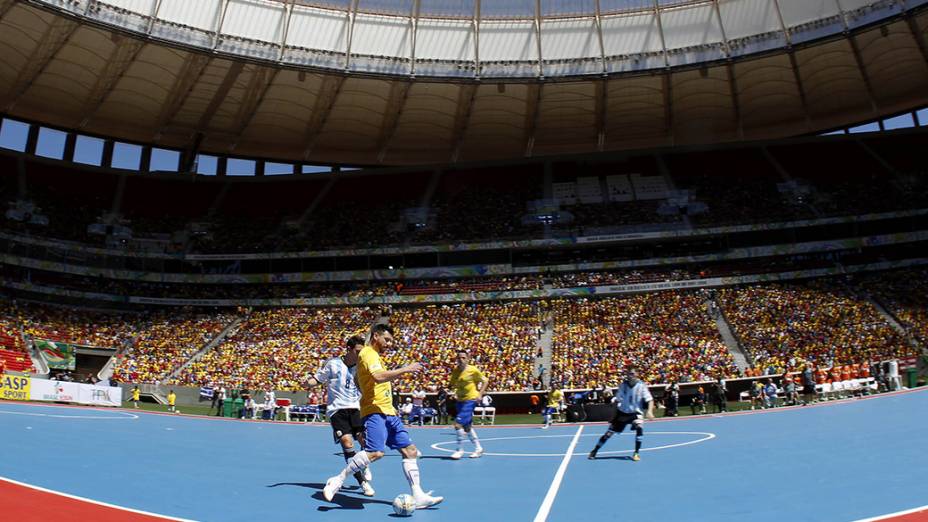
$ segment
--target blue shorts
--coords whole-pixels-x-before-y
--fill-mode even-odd
[[[383,452],[387,446],[391,449],[401,449],[410,446],[412,442],[400,418],[396,416],[389,416],[382,414],[370,414],[364,418],[365,439],[364,444],[364,450],[370,452]]]
[[[477,400],[470,400],[468,401],[461,401],[457,402],[457,414],[455,418],[455,421],[462,426],[465,427],[472,425],[473,421],[473,412],[477,404]]]
[[[557,409],[554,407],[547,406],[549,407],[545,407],[544,412],[543,410],[543,415],[547,416],[548,415],[553,415],[557,413]]]

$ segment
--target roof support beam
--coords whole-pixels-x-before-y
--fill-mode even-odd
[[[915,41],[918,48],[926,65],[928,65],[928,44],[926,44],[923,34],[920,32],[915,19],[911,14],[906,14],[906,21],[912,36]]]
[[[601,152],[604,148],[606,133],[608,94],[608,80],[602,79],[594,82],[595,92],[595,121],[597,132],[597,150]]]
[[[541,0],[535,0],[535,11],[534,22],[536,37],[536,48],[538,56],[537,61],[537,73],[540,78],[544,78],[544,70],[542,53],[541,30]]]
[[[872,112],[877,113],[879,109],[878,106],[871,81],[861,55],[858,43],[853,35],[848,35],[847,39],[852,49],[854,57],[866,89]]]
[[[806,122],[806,127],[811,127],[811,123],[812,119],[806,93],[794,51],[791,48],[787,53],[789,57],[794,78],[797,88]]]
[[[214,50],[219,46],[221,31],[229,4],[229,0],[221,0],[219,5],[217,7],[217,20],[213,35],[212,49]]]
[[[58,53],[65,45],[80,25],[66,18],[56,16],[41,37],[38,44],[31,54],[25,66],[21,71],[11,87],[2,99],[2,112],[9,112],[20,98],[31,86],[45,70]]]
[[[154,26],[156,20],[162,4],[162,0],[157,0],[152,7],[151,11],[149,14],[149,19],[146,31],[146,34],[151,34],[153,30]],[[91,2],[88,2],[87,6],[90,7]]]
[[[606,62],[605,53],[604,41],[602,28],[601,11],[601,5],[600,0],[595,0],[595,22],[600,52],[602,74],[607,74],[608,70]]]
[[[668,71],[663,74],[662,79],[662,89],[664,101],[664,110],[665,128],[667,133],[667,137],[670,145],[674,145],[674,127],[672,101],[672,82],[671,73]]]
[[[359,0],[352,0],[350,8],[347,13],[348,30],[346,33],[347,42],[346,40],[345,62],[344,66],[346,70],[350,68],[350,60],[352,45],[355,22]]]
[[[779,4],[779,0],[773,0],[773,4],[781,30],[783,33],[788,47],[791,46],[791,35],[789,30],[786,26],[782,15],[782,11]]]
[[[394,135],[407,100],[413,82],[404,82],[394,81],[391,85],[388,102],[382,123],[378,143],[378,162],[383,163],[385,157],[391,140]]]
[[[729,62],[727,69],[730,91],[737,128],[737,134],[738,138],[743,140],[744,138],[743,120],[738,86],[733,64]]]
[[[286,44],[289,33],[293,7],[295,0],[286,0],[284,18],[284,26],[279,43],[280,49],[278,56],[278,61],[282,62],[285,54]]]
[[[470,119],[478,88],[478,84],[462,84],[459,89],[457,106],[453,129],[451,143],[453,148],[450,162],[456,163],[459,158],[464,137],[468,128]]]
[[[144,46],[144,41],[115,34],[112,37],[115,45],[109,56],[104,69],[98,77],[90,94],[87,99],[81,112],[83,117],[77,127],[83,129],[102,105],[104,101],[123,77],[134,62]]]
[[[197,132],[205,131],[216,112],[243,71],[245,66],[244,62],[238,61],[233,61],[228,69],[222,82],[215,92],[208,106],[201,116],[197,126]]]
[[[669,57],[667,52],[666,41],[664,34],[661,17],[661,12],[658,0],[653,0],[654,11],[658,28],[659,35],[660,37],[665,67],[669,67]]]
[[[16,3],[16,0],[0,0],[0,22]]]
[[[280,68],[259,67],[252,76],[247,88],[236,118],[236,121],[240,122],[238,127],[235,131],[235,138],[229,151],[234,151],[257,111],[274,81],[281,70]]]
[[[481,0],[475,0],[473,17],[474,51],[475,61],[474,65],[475,77],[480,78],[480,43],[479,45],[480,36]]]
[[[199,53],[189,53],[163,104],[156,125],[156,131],[153,141],[158,141],[167,126],[184,104],[188,96],[210,62],[210,57]]]
[[[420,0],[413,0],[413,4],[411,9],[410,24],[411,37],[410,60],[410,74],[415,77],[416,71],[415,67],[416,63],[416,57],[417,35],[418,23],[420,11]]]
[[[305,160],[309,159],[315,144],[343,88],[347,77],[325,75],[315,101],[314,106],[307,125],[304,141],[306,145],[303,156]]]
[[[532,83],[528,85],[526,97],[526,106],[525,143],[524,157],[532,157],[535,142],[537,122],[538,118],[543,87],[543,83]]]
[[[719,0],[713,0],[713,6],[722,36],[726,57],[731,58],[731,48],[723,22],[721,16],[719,4]]]

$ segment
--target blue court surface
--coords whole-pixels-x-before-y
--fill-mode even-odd
[[[585,457],[605,428],[603,424],[557,426],[545,431],[535,427],[477,428],[488,454],[479,459],[449,460],[456,439],[450,428],[410,428],[411,436],[424,455],[420,465],[423,487],[446,499],[438,508],[417,511],[412,518],[422,521],[625,520],[851,521],[928,505],[928,447],[928,392],[916,391],[800,408],[787,408],[758,413],[662,420],[647,423],[641,462],[628,459],[634,438],[626,433],[612,438],[594,462]],[[390,503],[397,494],[408,492],[398,456],[390,455],[372,466],[377,496],[367,499],[352,485],[329,503],[320,494],[325,480],[344,466],[328,426],[226,420],[109,410],[0,402],[0,477],[110,504],[182,519],[229,521],[356,521],[394,517]]]

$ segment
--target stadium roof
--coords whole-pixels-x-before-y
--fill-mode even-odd
[[[84,132],[187,150],[304,161],[357,164],[438,163],[784,137],[838,127],[928,104],[928,0],[319,0],[0,0],[0,112]]]

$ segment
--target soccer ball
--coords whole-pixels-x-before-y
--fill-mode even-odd
[[[415,500],[410,494],[401,494],[396,497],[393,502],[393,508],[395,513],[400,516],[411,516],[416,508]]]

